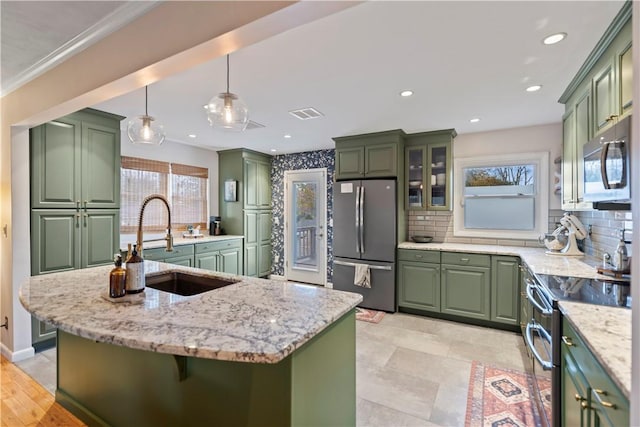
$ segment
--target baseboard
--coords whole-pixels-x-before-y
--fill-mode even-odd
[[[272,274],[268,276],[270,280],[285,281],[287,280],[285,276]]]
[[[325,286],[327,288],[333,289],[333,283],[331,282],[327,282]]]
[[[16,362],[30,358],[35,355],[35,351],[33,347],[29,347],[25,349],[15,352],[11,351],[4,343],[0,343],[0,352],[5,358],[11,362]]]

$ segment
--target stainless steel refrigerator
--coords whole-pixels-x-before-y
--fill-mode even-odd
[[[339,181],[334,185],[333,220],[333,253],[334,257],[333,284],[334,289],[360,293],[364,298],[360,306],[367,308],[391,312],[395,312],[395,255],[397,235],[396,212],[396,180],[367,180]],[[355,264],[365,264],[369,266],[371,288],[365,288],[354,284]]]

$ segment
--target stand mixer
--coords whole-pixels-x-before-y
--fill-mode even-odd
[[[588,233],[581,221],[572,214],[566,213],[560,220],[560,226],[555,229],[553,233],[541,235],[539,241],[544,244],[547,249],[546,253],[551,255],[572,256],[582,256],[585,254],[578,248],[577,239],[581,240],[587,237]]]

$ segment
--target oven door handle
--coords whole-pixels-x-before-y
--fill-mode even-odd
[[[531,351],[534,356],[541,365],[544,370],[551,370],[553,366],[551,361],[544,360],[537,350],[534,346],[533,341],[533,331],[537,332],[540,337],[546,341],[551,345],[551,337],[545,329],[539,324],[535,322],[531,322],[526,325],[525,337],[527,345]]]
[[[553,313],[553,309],[546,303],[546,299],[542,298],[544,300],[543,305],[535,299],[534,292],[538,293],[537,292],[537,286],[530,281],[532,280],[526,279],[526,294],[529,301],[542,315],[547,316],[551,316]]]

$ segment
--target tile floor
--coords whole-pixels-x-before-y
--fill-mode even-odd
[[[474,360],[506,368],[524,370],[525,352],[522,336],[514,333],[417,316],[398,313],[386,315],[379,324],[356,321],[357,349],[357,425],[370,427],[381,426],[436,426],[451,427],[464,425],[471,364]],[[55,389],[55,348],[38,353],[34,358],[16,364],[53,394]]]

